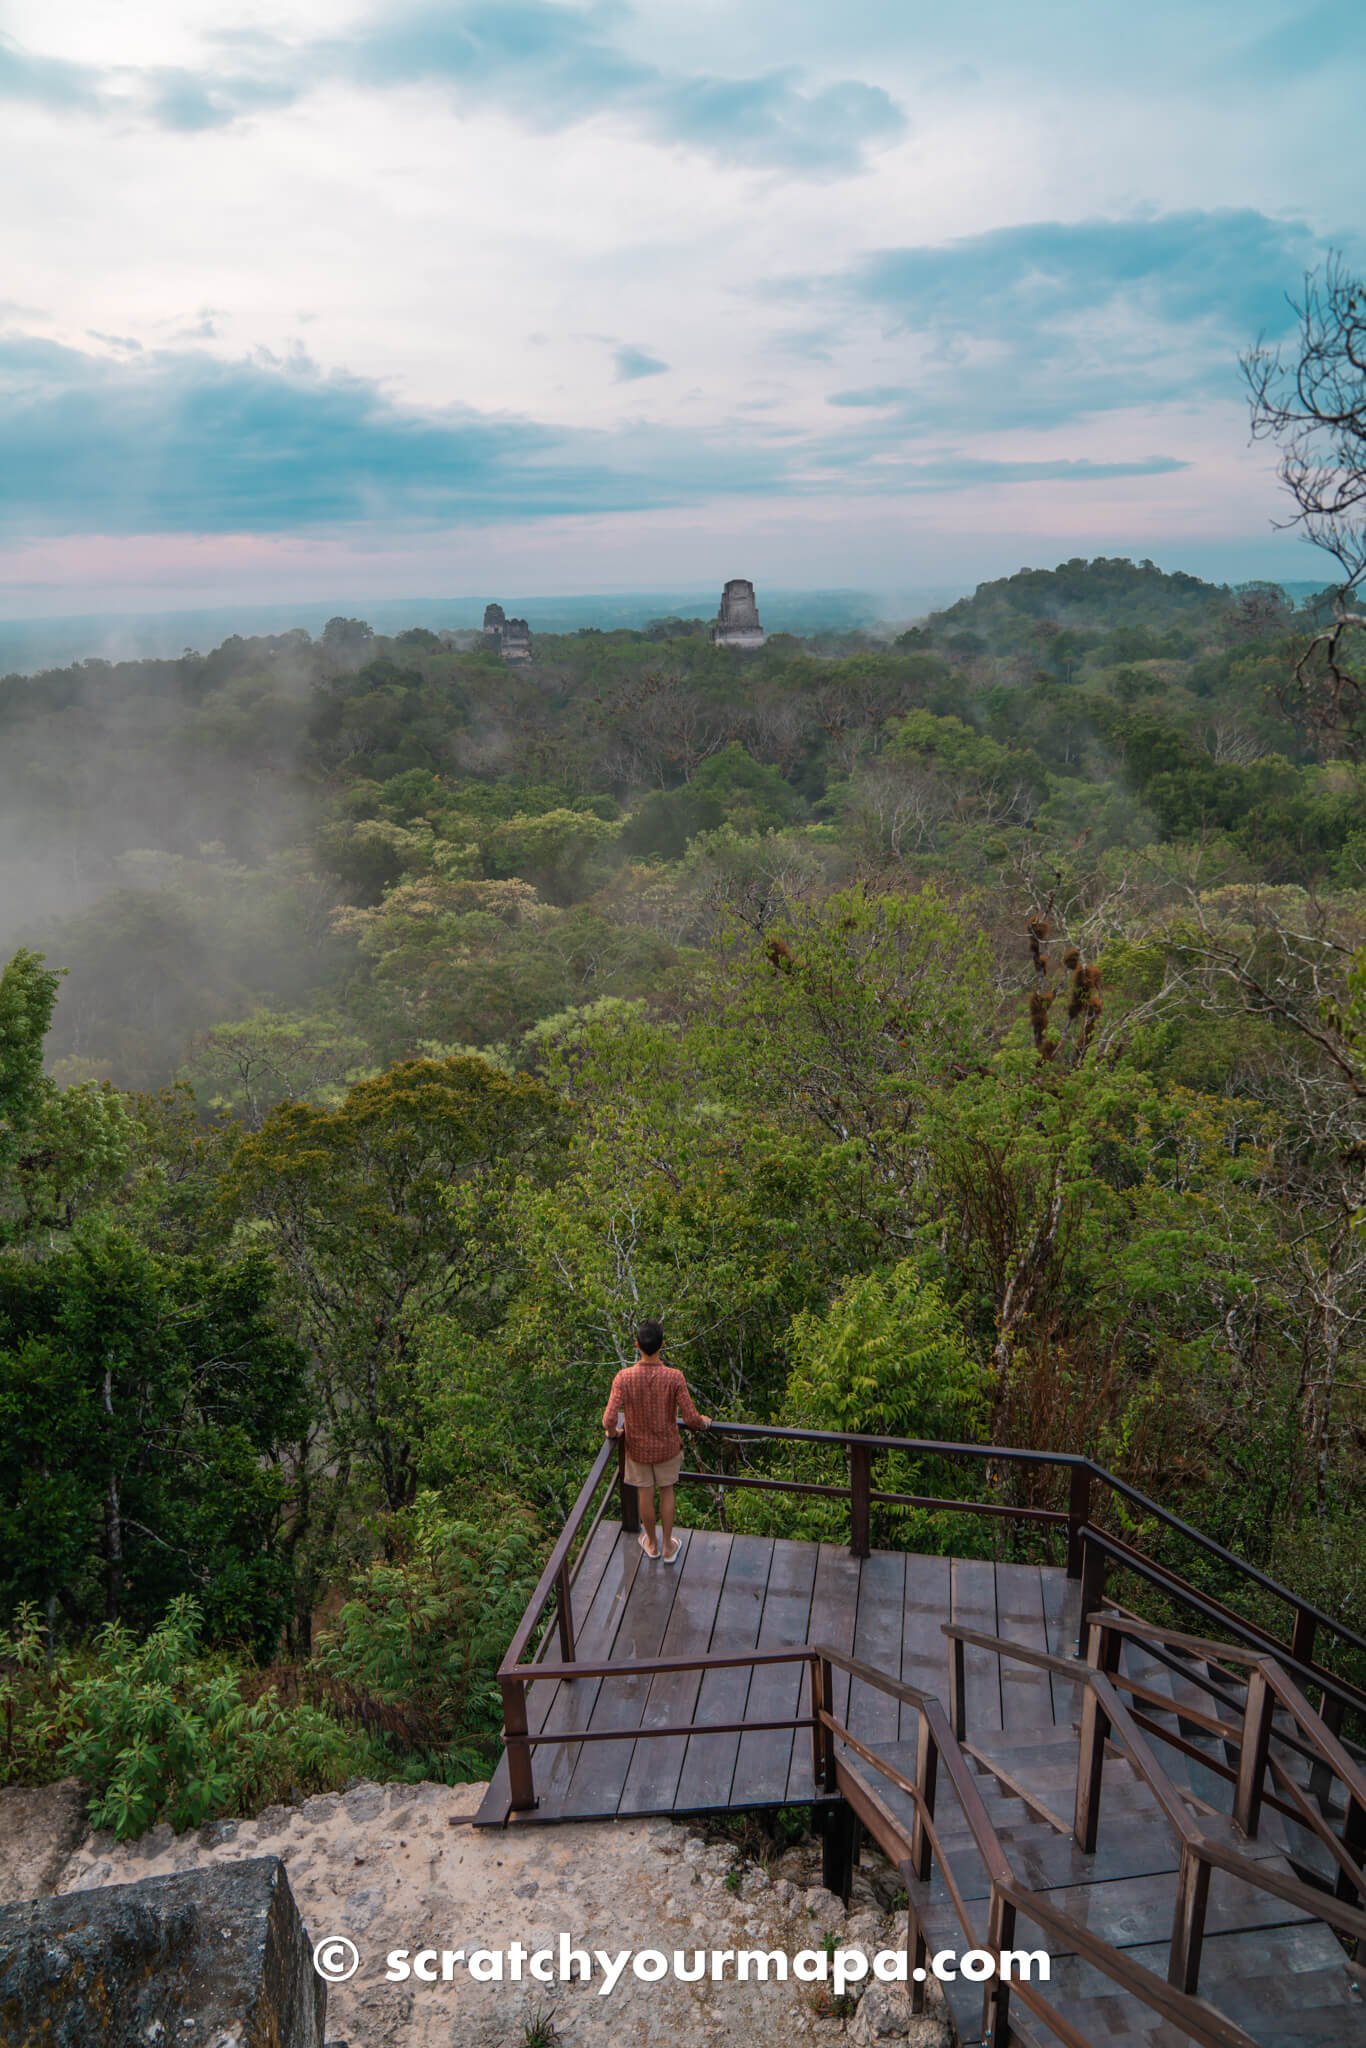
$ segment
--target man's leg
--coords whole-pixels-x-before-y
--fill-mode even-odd
[[[671,1486],[660,1489],[659,1496],[660,1513],[662,1528],[661,1554],[667,1556],[672,1549],[675,1508],[675,1489]]]
[[[637,1488],[641,1532],[646,1540],[646,1545],[651,1555],[657,1554],[654,1492],[653,1485],[642,1485]]]

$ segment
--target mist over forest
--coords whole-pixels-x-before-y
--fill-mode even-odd
[[[705,618],[535,635],[530,661],[506,661],[480,636],[345,618],[162,660],[94,661],[0,680],[0,1267],[0,1589],[23,1690],[7,1770],[39,1781],[78,1761],[100,1816],[126,1834],[369,1775],[484,1775],[497,1753],[496,1663],[596,1444],[604,1394],[642,1312],[659,1312],[703,1411],[740,1421],[1086,1451],[1359,1627],[1366,1626],[1359,1502],[1366,1479],[1366,1118],[1366,773],[1360,736],[1305,668],[1332,602],[1101,558],[1000,579],[902,631],[774,632],[752,653],[715,644]],[[93,1668],[134,1715],[143,1656],[197,1697],[255,1698],[272,1670],[268,1765],[233,1750],[201,1799],[74,1733],[72,1675]],[[842,1507],[744,1492],[729,1527],[829,1539]],[[998,1540],[921,1508],[890,1509],[878,1540],[920,1552]],[[1025,1464],[952,1481],[1028,1507],[1066,1507]],[[951,1482],[932,1458],[899,1456],[898,1487],[933,1500]],[[838,1479],[813,1450],[804,1477]]]
[[[362,620],[227,641],[174,660],[84,663],[0,681],[0,950],[32,945],[65,974],[48,1056],[59,1079],[100,1078],[147,1090],[216,1057],[215,1028],[250,1017],[317,1010],[344,1022],[360,1059],[391,1060],[427,1042],[503,1045],[571,1003],[648,990],[711,925],[722,829],[800,861],[812,886],[906,873],[988,881],[984,831],[1011,847],[1020,889],[1047,872],[1049,849],[1083,836],[1088,860],[1195,832],[1236,872],[1301,883],[1352,879],[1353,789],[1336,804],[1313,747],[1274,698],[1281,648],[1303,618],[1273,585],[1230,590],[1124,563],[1097,562],[998,582],[901,634],[834,628],[805,640],[777,632],[757,659],[713,648],[703,619],[537,637],[534,669],[511,670],[472,633],[374,632]],[[466,955],[466,974],[396,993],[379,942],[385,892],[456,875],[468,892],[518,882],[527,898]],[[1255,826],[1237,816],[1252,786],[1280,789],[1290,811]],[[1166,778],[1185,770],[1187,810],[1164,782],[1154,812],[1155,746]],[[888,721],[920,712],[924,736],[909,747]]]

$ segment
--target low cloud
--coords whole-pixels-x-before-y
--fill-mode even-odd
[[[648,378],[666,373],[670,367],[666,362],[639,347],[627,344],[617,348],[614,357],[617,382],[627,382]]]
[[[956,431],[1059,427],[1100,413],[1239,395],[1237,355],[1260,334],[1281,335],[1293,321],[1286,294],[1328,251],[1304,223],[1242,210],[1173,213],[1150,218],[1026,223],[940,244],[871,251],[840,275],[787,279],[769,293],[804,307],[816,301],[844,305],[880,322],[882,341],[903,358],[905,374],[892,381],[834,390],[826,401],[837,408],[883,412],[882,429]]]
[[[518,518],[654,508],[721,494],[781,487],[781,461],[772,454],[659,428],[595,434],[459,407],[423,412],[401,407],[370,379],[323,372],[304,356],[227,361],[201,351],[150,351],[135,357],[88,353],[31,336],[0,337],[0,533],[31,538],[78,533],[271,533],[359,523],[387,517],[412,521]]]
[[[218,37],[225,63],[207,68],[94,68],[28,51],[0,38],[0,98],[91,114],[135,114],[153,125],[180,133],[216,129],[300,99],[320,86],[339,81],[363,90],[423,86],[442,92],[462,108],[488,106],[545,133],[608,115],[661,146],[694,148],[718,161],[820,180],[861,170],[871,149],[897,140],[908,128],[905,113],[883,88],[848,78],[810,90],[792,67],[738,77],[676,73],[629,54],[605,33],[602,9],[551,4],[551,0],[474,0],[464,6],[418,5],[376,13],[341,35],[292,44],[255,31]]]
[[[803,436],[729,418],[709,434],[643,421],[619,430],[589,431],[461,406],[423,412],[400,405],[376,382],[347,374],[326,374],[304,355],[226,360],[202,351],[84,352],[39,337],[0,337],[0,538],[42,539],[81,534],[282,534],[390,524],[396,527],[658,510],[733,496],[793,498],[826,493],[832,480],[848,495],[892,495],[1044,481],[1078,481],[1161,474],[1183,466],[1163,453],[1138,460],[987,460],[951,449],[918,450],[911,436],[889,434],[881,421],[852,421],[849,433]]]

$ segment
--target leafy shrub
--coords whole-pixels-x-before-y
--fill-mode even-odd
[[[497,1529],[453,1519],[435,1494],[426,1492],[386,1526],[391,1556],[372,1562],[356,1580],[352,1597],[342,1606],[332,1633],[319,1645],[318,1662],[324,1671],[384,1701],[406,1706],[429,1718],[441,1741],[492,1734],[501,1726],[501,1698],[493,1676],[540,1573],[536,1526],[526,1511],[513,1505]]]
[[[70,1772],[90,1789],[90,1821],[127,1840],[162,1819],[179,1831],[221,1816],[248,1814],[273,1801],[339,1786],[374,1762],[371,1742],[311,1705],[283,1707],[273,1689],[249,1700],[239,1670],[199,1653],[200,1612],[189,1596],[175,1600],[160,1624],[140,1642],[117,1622],[99,1630],[89,1650],[66,1652],[48,1662],[35,1609],[22,1609],[12,1635],[0,1645],[0,1711],[4,1729],[0,1781],[41,1782]]]

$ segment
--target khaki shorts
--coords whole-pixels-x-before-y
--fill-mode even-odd
[[[639,1487],[651,1487],[657,1489],[671,1488],[676,1485],[683,1462],[681,1452],[668,1462],[652,1464],[642,1463],[627,1454],[625,1460],[625,1478],[627,1483]]]

